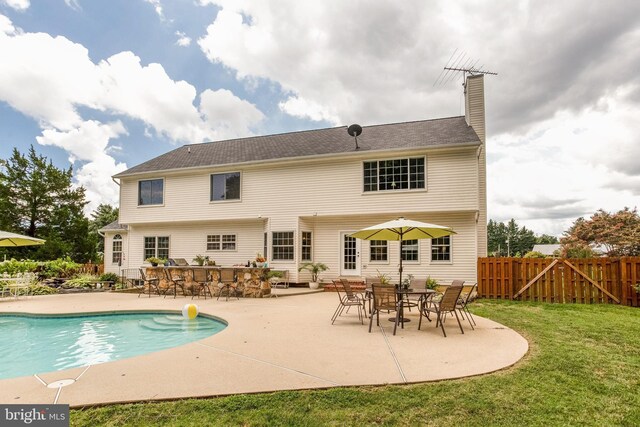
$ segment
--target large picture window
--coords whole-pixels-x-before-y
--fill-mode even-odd
[[[364,192],[380,191],[399,190],[425,189],[425,157],[418,157],[416,158],[410,158],[364,162],[363,175]]]
[[[210,200],[213,201],[240,200],[240,196],[241,176],[240,172],[233,172],[233,173],[211,174],[211,189]]]
[[[149,237],[144,237],[144,259],[155,257],[167,260],[169,257],[169,236],[151,236]]]
[[[370,262],[384,262],[388,261],[388,246],[387,241],[381,240],[370,240]]]
[[[121,263],[122,259],[122,254],[123,242],[122,237],[120,234],[116,234],[113,238],[112,245],[112,262],[113,264],[117,264]]]
[[[419,247],[418,240],[407,240],[403,241],[402,252],[402,257],[403,261],[419,261]]]
[[[153,179],[151,180],[142,180],[138,182],[138,206],[155,205],[163,205],[163,189],[164,179]]]
[[[216,251],[220,250],[227,251],[236,251],[236,234],[223,234],[221,235],[207,235],[207,251]]]
[[[446,236],[436,239],[432,239],[431,246],[431,261],[451,261],[451,240],[450,236]]]
[[[272,261],[285,261],[294,260],[294,231],[288,232],[272,232]]]
[[[301,234],[301,261],[312,261],[312,233],[304,230]]]

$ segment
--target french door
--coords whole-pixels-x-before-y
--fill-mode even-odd
[[[340,274],[343,276],[360,276],[361,272],[360,264],[360,258],[361,240],[349,236],[350,232],[341,232],[341,267]]]

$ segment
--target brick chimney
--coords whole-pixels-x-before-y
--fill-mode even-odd
[[[464,86],[465,102],[465,117],[467,124],[473,128],[483,144],[486,142],[485,137],[485,115],[484,92],[484,77],[483,73],[478,75],[471,75],[467,76]]]

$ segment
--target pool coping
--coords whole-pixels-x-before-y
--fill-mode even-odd
[[[481,375],[510,367],[528,353],[528,342],[514,331],[488,319],[476,317],[477,327],[473,332],[467,323],[462,336],[455,321],[446,322],[447,338],[432,323],[418,331],[415,324],[409,324],[395,336],[391,334],[393,323],[385,321],[368,333],[368,324],[362,326],[354,312],[340,316],[332,327],[329,319],[337,303],[332,293],[307,294],[293,297],[230,301],[140,298],[134,295],[102,293],[45,296],[0,303],[0,314],[24,314],[66,317],[85,315],[140,313],[181,314],[180,308],[185,302],[198,304],[201,314],[227,324],[226,328],[212,336],[177,347],[97,365],[41,374],[46,383],[79,375],[77,383],[57,391],[57,402],[77,407],[101,406],[110,404],[214,397],[242,393],[262,393],[283,390],[301,390],[394,384],[411,384]],[[0,403],[53,403],[53,395],[31,376],[0,380]],[[100,309],[106,304],[115,308],[108,310]]]

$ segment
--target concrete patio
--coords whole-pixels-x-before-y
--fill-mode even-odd
[[[415,311],[407,316],[413,320],[392,336],[393,323],[381,318],[381,326],[368,333],[368,319],[361,325],[354,310],[340,317],[331,326],[330,318],[338,302],[336,294],[331,292],[295,295],[296,289],[280,289],[281,298],[228,300],[194,300],[201,312],[224,319],[229,325],[222,332],[197,342],[149,354],[93,366],[39,374],[49,388],[34,376],[0,380],[0,403],[67,403],[74,407],[110,403],[226,395],[231,394],[362,385],[403,384],[457,378],[487,373],[511,366],[528,352],[528,342],[514,331],[490,320],[476,317],[477,324],[475,332],[464,322],[465,334],[461,334],[454,319],[446,321],[447,337],[433,323],[423,322],[422,330],[417,330],[417,315]],[[86,294],[41,296],[24,299],[3,299],[0,303],[0,313],[84,313],[126,310],[180,310],[191,298],[138,297],[134,294],[96,293]],[[67,379],[78,379],[70,385],[58,387],[51,383]]]

